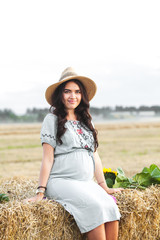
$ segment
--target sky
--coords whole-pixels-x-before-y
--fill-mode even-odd
[[[26,1],[22,0],[6,0],[0,2],[0,81],[1,85],[0,90],[0,110],[6,109],[11,109],[17,114],[24,114],[27,108],[50,108],[44,97],[46,88],[50,85],[58,81],[63,70],[67,67],[72,66],[78,74],[92,78],[97,84],[97,94],[90,103],[91,106],[100,107],[121,105],[125,106],[156,105],[160,105],[160,33],[159,29],[160,21],[160,17],[159,10],[160,2],[156,0],[136,0],[132,1],[128,0],[116,0],[112,1],[102,0],[83,0],[79,1],[75,0],[48,0],[44,1],[38,0],[30,0]]]

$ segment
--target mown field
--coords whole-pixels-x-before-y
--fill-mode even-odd
[[[160,166],[160,123],[120,123],[108,124],[95,124],[98,131],[99,143],[99,147],[98,151],[103,163],[103,167],[115,169],[119,166],[123,168],[127,176],[132,176],[136,173],[142,170],[143,166],[150,166],[150,164],[154,163]],[[7,177],[20,176],[33,177],[38,179],[42,156],[42,149],[40,141],[40,132],[41,124],[8,124],[4,125],[0,125],[0,178]]]

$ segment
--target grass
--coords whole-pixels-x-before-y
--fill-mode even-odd
[[[143,123],[139,124],[133,123],[127,123],[123,124],[94,124],[98,130],[99,147],[98,150],[104,167],[116,170],[117,167],[122,167],[128,177],[132,176],[136,173],[141,171],[144,166],[148,167],[153,163],[159,165],[160,161],[160,123]],[[0,171],[0,177],[23,176],[38,177],[42,158],[42,149],[40,139],[40,132],[41,124],[37,124],[12,124],[0,125],[0,162],[1,166]]]
[[[1,150],[14,149],[23,149],[32,148],[36,148],[40,146],[38,145],[22,145],[24,146],[20,145],[22,146],[9,146],[1,148],[0,149]]]

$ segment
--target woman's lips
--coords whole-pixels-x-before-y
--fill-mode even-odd
[[[69,103],[73,104],[77,102],[75,101],[69,101]]]

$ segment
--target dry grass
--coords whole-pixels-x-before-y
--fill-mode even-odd
[[[148,167],[153,163],[160,166],[160,123],[143,123],[139,124],[135,123],[131,123],[129,124],[111,124],[97,125],[97,129],[99,130],[99,153],[102,160],[103,166],[110,167],[115,170],[119,166],[123,168],[127,176],[131,177],[138,172],[140,172],[144,166]]]
[[[0,204],[0,240],[9,240],[13,239],[20,240],[20,239],[27,240],[39,240],[43,239],[50,240],[50,239],[57,240],[82,240],[86,239],[85,234],[81,235],[79,230],[74,220],[70,214],[65,211],[63,207],[54,201],[48,200],[43,200],[37,203],[23,203],[22,199],[33,196],[36,186],[36,180],[34,179],[21,178],[13,177],[15,178],[1,179],[0,184],[0,192],[6,193],[10,199],[10,203]],[[160,187],[151,187],[144,191],[130,190],[125,190],[123,193],[115,195],[118,201],[118,205],[122,216],[120,223],[119,238],[121,240],[156,240],[160,239]]]
[[[32,177],[36,176],[38,178],[40,167],[42,155],[42,149],[40,141],[40,130],[41,124],[14,124],[10,125],[6,124],[7,125],[0,125],[0,162],[1,166],[0,173],[0,177],[19,176],[28,176]]]
[[[104,167],[110,167],[115,170],[119,165],[123,168],[127,176],[132,176],[139,171],[141,171],[144,166],[149,166],[153,163],[159,165],[160,161],[160,123],[124,123],[119,124],[97,124],[96,126],[99,132],[99,152]],[[40,141],[40,130],[41,124],[7,124],[5,125],[0,125],[0,178],[14,176],[38,177],[39,173],[42,156],[42,149]]]

